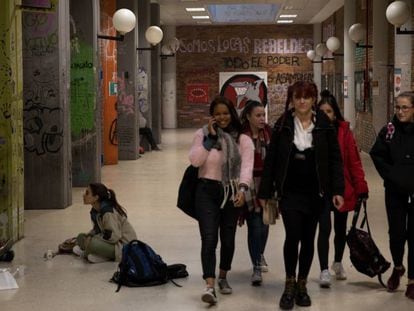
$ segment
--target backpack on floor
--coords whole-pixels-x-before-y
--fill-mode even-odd
[[[162,259],[150,246],[143,242],[138,240],[134,240],[124,245],[122,251],[122,258],[118,269],[110,280],[118,285],[116,292],[120,290],[121,286],[136,287],[154,286],[164,284],[170,280],[177,286],[182,287],[171,279],[187,277],[188,273],[184,264],[175,264],[168,266]]]
[[[386,287],[382,280],[382,274],[388,270],[390,266],[390,262],[387,261],[380,252],[373,239],[372,238],[367,216],[366,203],[359,200],[355,209],[352,224],[347,236],[347,241],[350,251],[350,259],[356,270],[371,277],[377,276],[382,286]],[[361,207],[363,205],[364,213],[364,217],[359,230],[356,226]],[[367,231],[361,230],[364,226],[365,223],[367,226]]]

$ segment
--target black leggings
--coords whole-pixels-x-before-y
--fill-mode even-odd
[[[324,203],[323,199],[310,196],[304,196],[300,194],[294,194],[287,197],[282,197],[281,205],[282,217],[285,229],[284,256],[284,260],[286,276],[296,276],[296,268],[299,256],[299,268],[298,277],[306,279],[309,273],[313,258],[314,250],[314,242],[318,218]],[[300,243],[300,252],[298,251]]]
[[[196,211],[199,221],[199,227],[202,245],[201,252],[201,257],[203,272],[203,278],[215,278],[216,258],[216,251],[219,235],[221,244],[220,251],[220,269],[226,271],[230,271],[235,248],[235,235],[237,226],[237,222],[240,212],[240,208],[235,208],[232,201],[228,200],[223,209],[219,209],[223,199],[223,187],[220,182],[204,179],[200,179],[196,191]]]
[[[334,214],[334,229],[335,235],[334,239],[335,255],[335,262],[341,262],[342,260],[345,247],[346,243],[346,234],[347,220],[348,212],[340,212],[335,208],[326,208],[321,214],[319,218],[319,229],[317,245],[318,249],[318,254],[320,265],[321,271],[327,269],[328,269],[329,253],[329,239],[331,231],[331,209]]]
[[[394,266],[401,266],[403,263],[405,244],[408,243],[408,278],[414,281],[414,202],[408,203],[408,195],[403,195],[392,192],[386,189],[385,194],[385,199],[387,215],[389,227],[389,245],[393,260]]]

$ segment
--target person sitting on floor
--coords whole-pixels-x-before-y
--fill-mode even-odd
[[[113,190],[100,183],[91,183],[86,189],[83,198],[84,204],[89,204],[93,207],[90,212],[93,228],[89,233],[80,233],[77,237],[77,245],[73,248],[73,252],[82,258],[86,258],[90,263],[95,263],[114,260],[120,262],[122,255],[122,249],[123,245],[137,238],[135,231],[127,219],[127,214],[124,208],[117,202],[115,194]]]
[[[147,127],[147,121],[140,111],[139,112],[139,126],[140,126],[139,130],[139,134],[143,136],[151,146],[151,150],[159,151],[161,150],[157,145],[153,136],[153,134],[151,128]]]

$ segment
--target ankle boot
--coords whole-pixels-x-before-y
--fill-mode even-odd
[[[285,284],[285,288],[280,300],[279,305],[281,309],[285,310],[289,310],[293,309],[294,304],[294,300],[296,288],[296,281],[294,276],[287,276],[286,279]]]
[[[311,304],[311,300],[307,292],[307,290],[306,286],[307,280],[304,278],[298,278],[297,284],[296,287],[295,301],[297,305],[302,306],[310,306]]]

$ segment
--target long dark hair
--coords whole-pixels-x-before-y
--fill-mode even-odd
[[[318,110],[322,105],[327,104],[331,107],[334,113],[336,120],[343,121],[344,121],[344,118],[341,112],[335,97],[331,94],[329,90],[323,90],[320,95],[321,95],[321,99],[318,104],[318,106],[317,104]]]
[[[242,128],[240,120],[236,110],[233,103],[228,99],[222,96],[216,96],[213,100],[210,105],[209,112],[211,116],[213,116],[214,110],[217,105],[222,104],[226,106],[227,106],[231,116],[231,120],[229,128],[225,130],[228,131],[233,131],[233,130],[237,131],[238,135],[241,133]]]
[[[250,126],[247,116],[250,116],[255,107],[264,107],[264,105],[258,101],[250,100],[249,99],[246,103],[244,108],[241,114],[240,118],[243,130]]]
[[[89,186],[93,195],[98,197],[100,202],[104,201],[108,201],[114,206],[118,213],[126,217],[127,217],[127,214],[125,209],[120,205],[116,199],[116,197],[115,192],[111,189],[107,188],[104,184],[100,183],[90,183]]]

